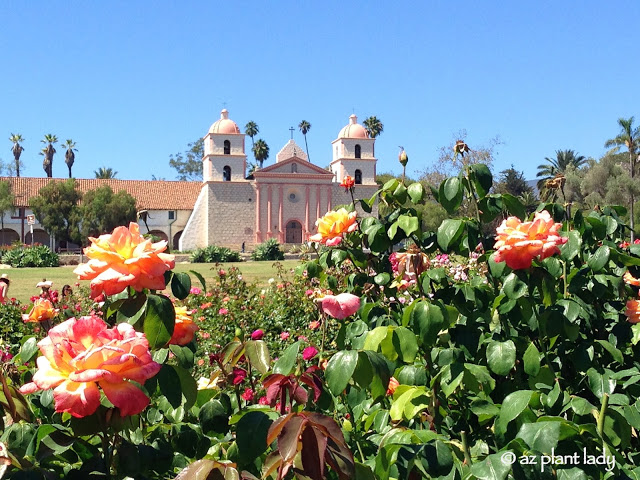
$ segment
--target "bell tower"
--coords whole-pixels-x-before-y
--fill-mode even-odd
[[[221,181],[237,182],[245,181],[246,164],[245,143],[245,135],[241,133],[237,124],[229,118],[229,113],[227,109],[223,109],[219,120],[213,123],[204,139],[203,176],[203,181]]]
[[[334,182],[341,183],[345,176],[349,175],[355,179],[356,184],[367,185],[376,185],[376,165],[377,161],[374,148],[375,144],[375,139],[370,137],[365,128],[357,122],[357,116],[354,114],[349,117],[349,124],[340,130],[337,139],[332,142],[332,147],[333,153],[331,165],[331,169],[334,174]]]

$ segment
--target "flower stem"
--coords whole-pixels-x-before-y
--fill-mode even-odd
[[[465,459],[465,463],[469,466],[470,466],[472,462],[469,450],[467,438],[467,432],[465,431],[461,431],[461,437],[462,447]]]
[[[608,407],[609,398],[609,394],[605,393],[602,400],[602,403],[597,422],[597,432],[600,438],[603,439],[603,447],[604,445],[603,432],[604,428],[604,424],[606,415],[606,411]]]

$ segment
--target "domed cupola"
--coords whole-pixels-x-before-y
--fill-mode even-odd
[[[338,134],[338,138],[361,138],[359,139],[369,138],[369,135],[366,129],[361,125],[357,123],[357,116],[353,113],[349,118],[349,124],[342,128]]]
[[[220,119],[213,123],[210,128],[208,133],[217,134],[240,134],[241,132],[238,126],[234,121],[229,119],[229,113],[227,109],[223,109],[221,112],[221,116]]]
[[[245,137],[241,132],[237,124],[229,118],[229,112],[225,109],[222,109],[220,119],[213,123],[204,138],[203,181],[244,181],[246,168]]]

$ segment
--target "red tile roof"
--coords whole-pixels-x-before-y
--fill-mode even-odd
[[[161,210],[192,210],[202,187],[202,182],[192,181],[137,180],[103,179],[75,179],[77,189],[84,193],[107,184],[115,193],[124,190],[136,199],[138,209]],[[0,177],[0,181],[6,181],[10,182],[15,199],[16,207],[29,207],[28,200],[38,195],[40,189],[52,181],[57,182],[66,181],[66,179],[54,178],[14,177]]]

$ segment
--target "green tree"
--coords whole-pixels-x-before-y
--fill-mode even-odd
[[[54,144],[58,142],[57,136],[52,134],[46,134],[44,139],[40,141],[46,145],[43,149],[41,153],[44,157],[43,165],[43,169],[45,170],[47,177],[52,178],[52,166],[54,154],[56,153],[56,149],[54,148]]]
[[[245,126],[245,133],[251,138],[252,142],[252,149],[254,145],[254,138],[259,132],[259,128],[257,124],[253,121],[249,121]]]
[[[384,127],[381,121],[375,116],[367,117],[363,122],[363,124],[368,133],[371,138],[375,138],[380,135],[383,131]]]
[[[64,145],[66,147],[65,158],[65,162],[68,167],[69,173],[69,178],[72,178],[72,167],[74,163],[75,159],[75,154],[74,152],[78,150],[75,148],[76,144],[73,140],[67,139]]]
[[[169,165],[177,171],[177,180],[188,181],[202,180],[202,159],[204,155],[204,139],[199,139],[189,144],[188,143],[186,152],[181,152],[174,155],[170,155]]]
[[[262,168],[264,161],[268,159],[269,155],[269,147],[266,142],[262,139],[258,139],[252,149],[255,158],[259,165],[259,168]]]
[[[629,169],[632,186],[635,175],[635,166],[638,159],[638,151],[640,139],[640,127],[633,127],[634,118],[633,116],[627,119],[619,117],[618,121],[621,131],[615,138],[607,140],[604,147],[627,147],[629,158]],[[631,239],[632,243],[635,238],[635,227],[634,214],[635,192],[633,188],[629,190],[630,219]]]
[[[39,191],[39,195],[30,199],[29,204],[34,214],[44,229],[58,241],[70,241],[78,244],[80,239],[79,226],[81,217],[80,204],[82,193],[78,190],[74,179],[69,179],[65,181],[51,181]]]
[[[110,167],[100,167],[98,170],[94,171],[95,178],[100,179],[114,179],[118,173],[119,172],[115,171]]]
[[[127,225],[131,222],[135,222],[137,218],[136,201],[130,194],[123,190],[115,194],[108,185],[104,185],[94,190],[87,191],[84,195],[80,211],[81,217],[81,234],[83,243],[86,243],[89,236],[96,237],[102,234],[110,232],[118,226]]]
[[[20,168],[22,164],[20,160],[21,155],[24,149],[20,142],[23,142],[24,140],[21,134],[15,134],[11,133],[9,140],[13,143],[12,149],[11,150],[14,156],[15,168],[16,177],[20,177]]]
[[[537,167],[538,171],[537,176],[539,179],[537,183],[538,189],[542,192],[545,187],[546,182],[552,179],[558,175],[564,175],[567,169],[571,166],[577,170],[587,163],[587,158],[581,155],[577,155],[575,151],[570,149],[568,150],[557,150],[555,159],[553,158],[545,157],[546,164],[542,164]]]
[[[310,130],[311,129],[311,125],[308,121],[304,120],[302,120],[299,124],[298,126],[304,137],[305,141],[305,146],[308,159],[310,162],[310,159],[306,135]]]
[[[2,230],[2,242],[4,245],[4,216],[8,213],[13,213],[15,210],[15,198],[12,192],[11,184],[7,181],[0,181],[0,223]]]
[[[526,183],[523,172],[515,170],[514,166],[512,164],[509,169],[503,170],[500,174],[498,182],[495,188],[497,193],[508,193],[517,197],[521,197],[526,193],[530,194],[533,193],[533,189]]]

